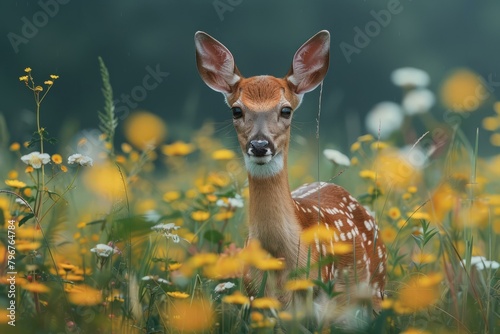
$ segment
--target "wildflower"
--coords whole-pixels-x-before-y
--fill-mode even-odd
[[[486,88],[480,76],[468,69],[463,68],[453,71],[442,85],[440,93],[443,104],[452,111],[459,112],[471,112],[478,109],[485,100],[484,96],[487,94]]]
[[[419,329],[413,328],[407,328],[407,329],[399,333],[402,334],[430,334],[432,333],[426,330]]]
[[[51,159],[54,163],[58,165],[62,163],[62,159],[61,155],[57,154],[53,154],[51,158]]]
[[[26,76],[21,76],[20,75],[19,80],[24,82],[27,83],[29,79],[28,75],[24,75]]]
[[[168,265],[168,271],[174,271],[179,269],[182,265],[182,263],[172,263]]]
[[[17,142],[15,142],[11,144],[9,148],[12,151],[19,151],[20,149],[20,144]]]
[[[214,289],[214,291],[218,293],[223,293],[230,289],[234,288],[235,286],[235,284],[231,282],[225,282],[218,284]]]
[[[233,198],[225,198],[217,200],[216,205],[220,207],[233,208],[243,208],[244,205],[242,197],[238,194],[235,194]]]
[[[481,271],[485,269],[497,269],[500,267],[500,263],[499,263],[495,261],[490,261],[485,258],[486,257],[480,256],[472,256],[471,259],[471,266],[475,266],[477,270]],[[463,267],[464,266],[466,265],[466,259],[463,259],[461,263]]]
[[[374,151],[379,151],[385,149],[389,147],[389,144],[380,141],[376,141],[371,144],[371,149]]]
[[[163,145],[161,149],[163,154],[167,156],[183,156],[187,155],[191,153],[195,150],[195,148],[193,144],[189,144],[181,141],[177,141],[172,144],[168,145]]]
[[[68,157],[68,164],[78,164],[82,166],[93,166],[93,159],[87,156],[80,154],[76,153],[78,154],[74,154]]]
[[[38,282],[33,282],[23,286],[23,289],[34,293],[46,293],[50,291],[50,288],[43,284]]]
[[[490,143],[494,146],[499,147],[500,145],[500,135],[499,133],[495,133],[490,136]]]
[[[40,92],[43,91],[43,87],[38,85],[39,86],[34,87],[34,91],[36,92]]]
[[[361,147],[361,143],[359,142],[354,142],[351,146],[350,148],[351,152],[355,152],[359,150]]]
[[[375,171],[369,170],[361,170],[359,174],[360,177],[366,179],[375,180],[377,177],[377,173]]]
[[[142,277],[141,280],[146,281],[152,280],[158,283],[163,284],[171,284],[168,280],[161,278],[156,275],[155,276],[149,275]]]
[[[203,211],[199,210],[191,213],[191,218],[196,221],[198,222],[202,222],[208,220],[210,217],[210,213],[206,211]]]
[[[412,261],[419,264],[426,264],[435,262],[437,257],[436,256],[435,254],[427,253],[417,253],[412,256]]]
[[[400,129],[403,123],[404,115],[403,111],[398,104],[391,102],[381,102],[374,106],[372,110],[367,115],[365,119],[365,124],[367,131],[383,140],[387,139],[394,132]]]
[[[374,139],[374,137],[370,134],[367,134],[363,135],[359,137],[358,138],[358,142],[366,142],[373,141]]]
[[[55,80],[59,78],[59,76],[57,75],[51,74],[50,77],[51,79]]]
[[[286,282],[285,286],[285,290],[291,291],[306,290],[313,287],[314,283],[310,280],[304,279],[296,279],[298,280],[293,280]]]
[[[316,224],[304,230],[301,234],[301,240],[306,244],[311,245],[317,242],[320,243],[324,243],[329,244],[334,238],[336,232],[332,229],[327,228],[325,224]]]
[[[215,220],[218,221],[225,221],[230,219],[234,216],[234,212],[232,211],[222,211],[224,212],[220,212],[214,215]]]
[[[414,186],[409,186],[411,187],[408,187],[407,191],[412,194],[416,193],[418,190],[418,188]]]
[[[10,187],[15,188],[23,188],[27,186],[26,183],[23,182],[18,180],[5,180],[5,184]]]
[[[36,169],[41,168],[42,164],[44,165],[50,162],[50,157],[49,155],[45,153],[41,154],[42,153],[36,151],[31,153],[27,155],[22,156],[21,159],[24,163]]]
[[[29,73],[33,70],[29,67],[26,67],[24,70],[24,72]]]
[[[391,81],[397,86],[405,88],[421,87],[425,87],[430,83],[430,78],[428,74],[424,71],[416,68],[408,67],[405,67],[394,70],[391,75]]]
[[[68,171],[67,167],[63,165],[61,165],[61,168],[60,166],[62,172],[64,172],[64,173]]]
[[[388,243],[392,243],[395,239],[397,235],[397,233],[394,228],[388,227],[387,228],[383,228],[381,231],[381,236],[383,241]]]
[[[51,80],[47,80],[43,82],[45,83],[43,84],[49,85],[53,85],[53,81]]]
[[[235,158],[235,154],[233,151],[226,149],[219,149],[221,150],[217,150],[212,153],[212,159],[217,160],[228,160],[233,159]]]
[[[68,299],[72,304],[84,306],[90,306],[100,304],[102,301],[102,295],[101,291],[86,285],[78,285],[69,291],[68,295]]]
[[[150,228],[153,230],[161,234],[166,238],[171,238],[174,243],[178,243],[180,240],[179,236],[171,232],[177,230],[181,227],[179,226],[178,226],[173,223],[169,223],[165,224],[158,224]]]
[[[322,152],[327,159],[328,160],[332,162],[336,165],[342,166],[346,166],[346,167],[350,166],[350,161],[348,157],[339,151],[331,149],[326,149]]]
[[[293,317],[291,313],[284,311],[278,313],[278,317],[283,321],[289,321],[293,320]]]
[[[406,313],[410,313],[425,309],[435,303],[439,297],[439,292],[438,285],[442,280],[442,274],[434,273],[426,276],[422,275],[415,276],[400,290],[399,297],[394,306],[396,312],[405,314]]]
[[[116,249],[105,244],[97,244],[97,245],[89,251],[96,253],[97,256],[100,257],[108,258],[111,255],[118,253],[117,249]]]
[[[261,298],[257,298],[252,301],[252,305],[254,308],[263,309],[279,309],[281,308],[281,304],[277,299],[269,297],[263,297]]]
[[[272,270],[281,270],[285,268],[285,265],[283,261],[279,259],[269,257],[267,258],[261,258],[256,259],[253,261],[253,265],[258,269],[265,271]]]
[[[151,146],[156,146],[164,140],[167,134],[167,129],[166,125],[160,117],[148,111],[140,111],[132,114],[128,117],[124,125],[125,136],[131,144],[140,149],[145,149]]]
[[[431,219],[429,214],[425,212],[417,211],[413,211],[415,212],[407,212],[407,216],[411,218],[412,219],[419,220],[423,220],[430,221]]]
[[[190,295],[188,293],[177,291],[173,291],[175,292],[167,292],[167,296],[168,295],[171,297],[179,299],[184,299],[189,297]]]
[[[354,157],[352,158],[351,159],[351,165],[355,166],[359,164],[359,160],[358,157]]]
[[[172,301],[172,305],[168,306],[167,314],[169,325],[169,332],[182,333],[206,333],[213,332],[213,325],[216,318],[210,302],[202,298],[198,298],[193,300],[176,300]]]
[[[19,252],[28,252],[32,251],[37,250],[41,247],[41,243],[39,242],[27,242],[23,243],[16,243],[16,250]]]
[[[250,303],[250,299],[242,294],[240,291],[236,291],[231,295],[225,296],[222,300],[222,302],[230,304],[245,305]]]

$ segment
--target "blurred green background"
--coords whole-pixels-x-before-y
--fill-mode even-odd
[[[210,90],[199,78],[195,65],[193,35],[198,30],[204,30],[222,42],[231,50],[242,73],[246,76],[262,74],[285,76],[295,50],[318,30],[328,29],[332,37],[330,71],[324,82],[321,121],[321,139],[326,145],[345,148],[364,132],[364,116],[377,103],[384,100],[401,102],[401,90],[390,82],[390,73],[396,68],[410,66],[426,70],[431,76],[430,89],[437,93],[443,79],[455,68],[466,67],[488,81],[500,82],[499,68],[500,50],[500,1],[451,0],[431,1],[404,0],[398,1],[305,1],[195,0],[104,1],[48,0],[26,1],[3,1],[0,7],[1,44],[0,111],[6,118],[10,137],[7,142],[29,140],[29,133],[35,130],[34,104],[29,92],[18,79],[26,66],[32,67],[34,78],[41,83],[51,74],[58,74],[60,78],[42,107],[42,123],[54,137],[68,138],[79,130],[95,128],[98,124],[97,110],[102,110],[103,101],[97,56],[102,56],[108,67],[115,95],[122,110],[146,109],[166,120],[169,132],[167,143],[178,139],[188,141],[192,131],[208,120],[215,120],[220,136],[226,138],[229,147],[236,148],[234,132],[229,126],[230,117],[221,95]],[[319,94],[317,90],[307,95],[300,111],[296,116],[294,134],[314,139]],[[494,113],[491,108],[500,88],[499,82],[486,103],[464,120],[463,127],[471,142],[483,118]],[[356,51],[347,57],[340,47],[346,43],[356,48],[357,28],[364,32],[371,21],[374,30]],[[154,88],[145,90],[143,81],[152,68],[168,73]],[[485,156],[499,151],[490,145],[487,132],[481,129],[481,153]],[[393,8],[395,12],[376,28],[376,13]],[[436,119],[442,120],[446,107],[440,106],[439,100],[431,111]],[[137,98],[128,103],[120,96],[135,93]]]

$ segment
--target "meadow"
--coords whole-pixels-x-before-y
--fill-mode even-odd
[[[38,125],[29,143],[11,142],[0,150],[2,186],[0,192],[0,331],[4,333],[306,333],[495,333],[500,327],[500,154],[485,157],[479,156],[479,135],[489,137],[491,147],[500,148],[500,104],[487,92],[487,84],[471,70],[461,69],[449,75],[439,93],[429,91],[419,79],[392,74],[394,83],[401,87],[402,101],[379,103],[367,117],[367,128],[373,133],[360,136],[345,153],[323,147],[317,137],[293,139],[289,170],[291,187],[319,180],[343,184],[376,218],[389,253],[385,298],[377,315],[372,312],[365,286],[353,282],[354,300],[331,311],[343,317],[342,324],[325,321],[311,322],[312,303],[284,310],[278,301],[260,294],[248,298],[240,277],[250,266],[265,272],[282,269],[281,260],[270,257],[256,242],[244,248],[247,218],[245,208],[248,196],[247,177],[239,151],[225,146],[212,123],[207,123],[194,132],[189,143],[169,137],[167,124],[151,112],[137,110],[121,123],[114,113],[110,75],[101,59],[103,106],[96,118],[97,135],[78,138],[74,143],[56,141],[43,127],[43,100],[58,98],[58,74],[36,74],[36,69],[26,68],[13,83],[26,90],[26,99],[33,99]],[[336,299],[335,281],[322,282],[300,275],[292,278],[282,289],[301,290],[311,298],[315,290],[323,290],[330,298]],[[475,138],[467,138],[461,128],[470,113],[480,112],[485,116]],[[116,129],[124,130],[126,142],[116,141]],[[321,124],[320,140],[327,136],[328,124]],[[302,273],[317,269],[312,263],[309,268],[296,268]],[[303,235],[303,241],[307,243],[311,235]],[[1,124],[3,131],[8,131],[8,124]]]

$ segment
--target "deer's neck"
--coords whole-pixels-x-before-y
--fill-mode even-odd
[[[263,247],[273,256],[279,258],[284,258],[287,266],[295,265],[299,254],[299,241],[301,228],[296,218],[294,204],[290,192],[285,162],[284,168],[278,173],[270,177],[254,177],[249,173],[249,191],[250,195],[249,216],[249,230],[250,238],[258,239]]]

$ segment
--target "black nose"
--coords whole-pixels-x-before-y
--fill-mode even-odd
[[[266,140],[254,140],[250,141],[250,149],[252,153],[256,156],[264,156],[268,152],[269,146],[269,142]]]

